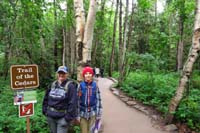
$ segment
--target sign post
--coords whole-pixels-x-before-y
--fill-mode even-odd
[[[26,128],[27,126],[27,133],[30,133],[30,117],[28,115],[26,118],[27,123]]]
[[[33,64],[31,65],[13,65],[10,67],[11,81],[11,88],[14,90],[18,91],[19,93],[15,96],[14,103],[16,103],[16,105],[19,105],[19,117],[26,117],[26,123],[27,133],[30,133],[30,116],[34,114],[34,106],[33,102],[27,103],[28,104],[23,104],[21,103],[25,100],[24,98],[24,94],[23,89],[34,88],[38,87],[39,85],[38,67],[37,65]],[[33,98],[29,96],[31,100]],[[27,94],[28,96],[28,93],[24,93]],[[32,94],[31,92],[30,94]]]
[[[28,103],[30,104],[23,104],[19,105],[19,117],[26,117],[26,125],[27,133],[30,133],[30,115],[31,117],[34,113],[34,104],[32,103]]]

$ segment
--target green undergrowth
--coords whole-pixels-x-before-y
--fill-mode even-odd
[[[122,82],[121,90],[127,94],[127,95],[136,99],[147,105],[153,106],[165,116],[168,110],[168,106],[171,99],[174,95],[176,89],[178,85],[179,75],[176,73],[160,73],[138,72],[133,72],[129,74],[129,75],[123,83]],[[191,128],[196,131],[200,131],[200,89],[196,87],[200,85],[199,84],[198,82],[200,78],[199,77],[194,75],[187,88],[187,92],[185,93],[183,98],[176,112],[175,113],[175,120],[180,122],[185,123]],[[118,74],[115,73],[115,75],[117,79]]]
[[[0,110],[1,108],[0,115],[0,133],[26,133],[26,117],[19,117],[18,109],[18,105],[14,105],[13,103],[13,99],[14,93],[12,89],[11,90],[9,81],[6,81],[2,79],[3,80],[0,80],[1,87],[0,90]],[[34,104],[34,115],[32,116],[30,116],[30,129],[32,133],[50,133],[49,128],[47,123],[46,118],[42,113],[42,102],[45,92],[45,90],[40,88],[37,88],[37,103]],[[79,127],[77,126],[71,129],[74,130],[74,133],[79,133],[80,131]]]

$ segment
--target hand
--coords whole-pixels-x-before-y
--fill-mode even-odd
[[[76,120],[80,122],[80,117],[77,117]]]
[[[73,123],[75,125],[79,125],[80,123],[80,117],[79,117],[75,119],[74,118]]]
[[[101,118],[101,116],[97,116],[96,119],[96,120],[100,120]]]
[[[80,122],[76,120],[72,120],[71,123],[73,125],[74,125],[78,126],[80,123]]]

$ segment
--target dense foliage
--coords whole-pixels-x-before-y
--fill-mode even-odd
[[[1,93],[0,101],[5,101],[0,103],[0,108],[1,106],[2,111],[0,111],[0,133],[5,133],[3,132],[12,133],[19,133],[26,132],[26,117],[19,117],[18,105],[14,105],[13,100],[14,100],[13,95],[14,95],[14,91],[11,89],[9,85],[11,83],[5,82],[2,78],[0,81],[1,86],[2,86],[0,91]],[[37,91],[37,103],[34,104],[34,115],[32,116],[30,116],[30,128],[31,132],[40,133],[50,133],[46,118],[42,113],[42,102],[44,95],[45,91],[42,89],[38,88]],[[71,130],[74,130],[75,133],[79,133],[80,131],[78,126],[76,127],[71,127]]]
[[[165,115],[167,113],[168,109],[168,105],[172,97],[173,96],[178,83],[178,79],[179,75],[176,73],[158,73],[154,72],[152,77],[149,72],[137,71],[129,74],[129,75],[123,83],[121,90],[125,92],[127,95],[136,99],[147,105],[150,105],[154,107]],[[199,80],[198,79],[196,74],[190,83],[190,85],[187,89],[188,91],[184,97],[176,112],[175,113],[176,120],[180,121],[183,123],[185,123],[195,130],[200,131],[200,111],[199,113],[200,107],[200,96],[199,85],[195,84],[195,80]],[[117,73],[115,75],[117,78]]]
[[[5,82],[5,81],[1,79],[1,94],[0,101],[5,101],[0,103],[0,106],[2,110],[0,113],[0,132],[5,132],[5,131],[9,133],[15,132],[18,133],[26,132],[26,118],[19,118],[18,110],[18,106],[13,104],[14,97],[14,93],[12,89],[11,89],[9,85],[11,83]],[[49,132],[49,131],[45,117],[42,114],[42,109],[41,105],[42,103],[42,99],[44,95],[44,91],[38,90],[37,97],[37,102],[35,105],[34,115],[30,117],[31,127],[31,132],[36,132],[45,133]]]
[[[120,51],[119,47],[123,42],[124,48],[123,72],[117,74],[123,80],[122,89],[129,95],[134,97],[148,105],[152,105],[165,114],[168,108],[169,101],[173,96],[178,85],[179,76],[184,63],[188,55],[188,52],[192,43],[192,36],[194,20],[195,0],[137,0],[129,0],[128,4],[124,1],[117,7],[116,0],[101,0],[98,4],[98,9],[95,22],[92,52],[92,66],[103,67],[106,74],[111,74],[115,71],[119,72],[119,58],[123,55]],[[40,89],[38,89],[38,102],[35,106],[35,115],[31,118],[32,124],[32,132],[43,132],[47,131],[47,125],[45,119],[41,113],[41,101],[46,85],[53,79],[55,71],[59,65],[63,64],[63,50],[66,45],[65,64],[69,67],[70,73],[76,75],[76,50],[70,51],[75,47],[76,34],[75,36],[76,27],[73,0],[0,0],[0,73],[1,79],[0,96],[0,108],[4,110],[0,112],[0,132],[25,132],[25,118],[18,118],[17,107],[13,105],[13,93],[9,86],[9,69],[11,65],[24,64],[37,64],[39,68]],[[194,63],[193,74],[188,85],[187,91],[175,115],[176,120],[187,123],[193,129],[199,129],[200,117],[199,93],[200,83],[199,71],[200,65],[200,58]],[[183,42],[183,54],[181,55],[183,64],[180,66],[180,70],[177,70],[178,58],[177,60],[179,42]],[[87,16],[89,5],[89,0],[84,0],[85,15]],[[110,68],[110,58],[113,53],[113,69]],[[122,7],[123,14],[114,9]],[[164,10],[159,10],[161,6]],[[118,20],[122,20],[121,24]],[[124,40],[120,44],[120,40]]]

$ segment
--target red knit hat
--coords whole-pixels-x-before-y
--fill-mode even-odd
[[[86,72],[88,72],[92,74],[93,77],[94,74],[93,69],[90,67],[85,67],[82,72],[83,78]]]

